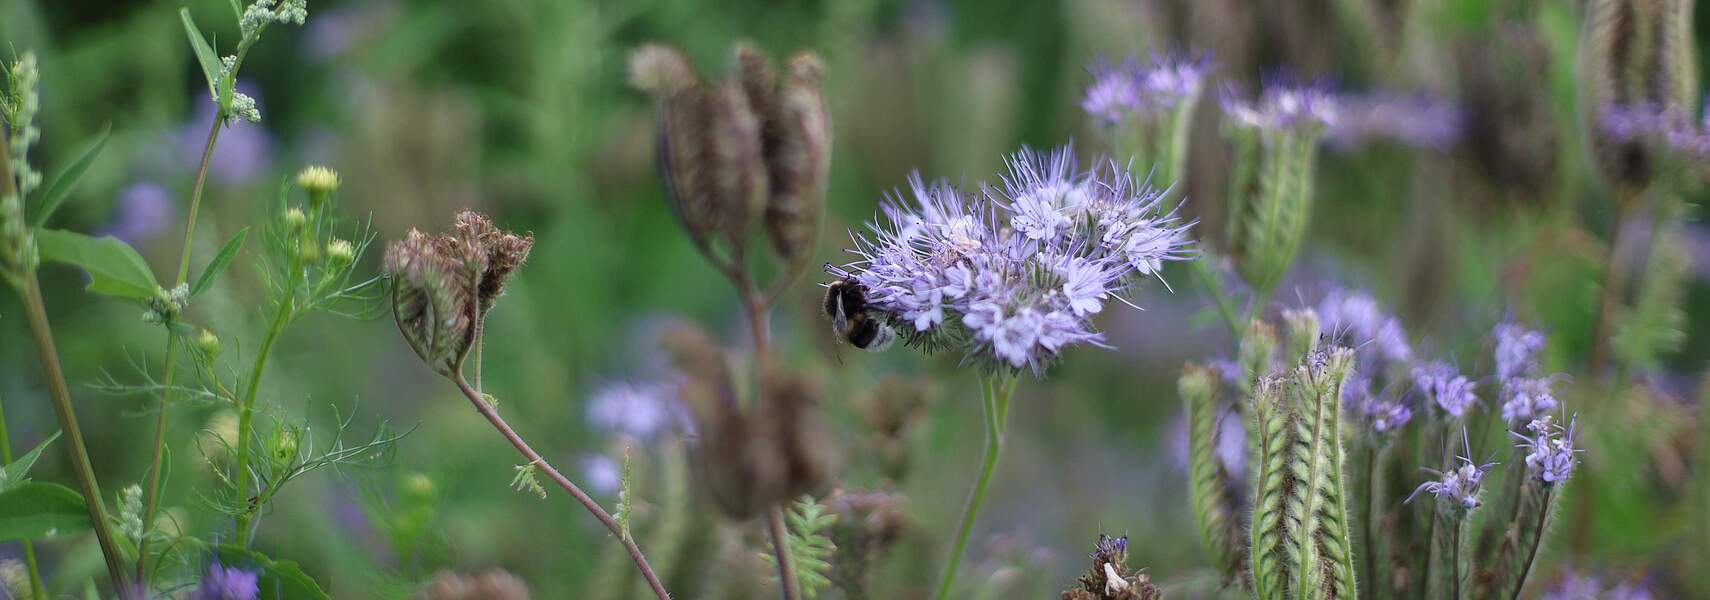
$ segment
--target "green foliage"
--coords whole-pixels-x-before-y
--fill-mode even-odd
[[[1678,350],[1685,339],[1686,316],[1683,310],[1683,300],[1691,262],[1680,242],[1677,227],[1665,224],[1655,233],[1654,250],[1646,264],[1634,302],[1623,311],[1612,339],[1613,347],[1618,357],[1630,368],[1652,370],[1659,367],[1662,355]]]
[[[61,436],[61,432],[56,431],[53,435],[44,440],[33,449],[0,468],[0,494],[8,491],[28,482],[27,475],[45,449]]]
[[[78,492],[58,484],[30,481],[0,493],[0,541],[33,540],[83,532],[91,529],[89,513],[82,496]]]
[[[59,262],[80,267],[89,272],[92,279],[87,290],[101,294],[121,298],[145,301],[154,298],[160,288],[147,264],[134,248],[112,236],[97,238],[75,232],[43,229],[36,233],[36,238],[41,257],[45,260]]]
[[[624,538],[628,539],[630,535],[630,519],[633,513],[633,473],[629,449],[626,447],[623,455],[619,502],[614,514]]]
[[[543,500],[548,496],[546,490],[539,480],[537,464],[532,463],[514,466],[516,473],[509,485],[513,489],[520,492],[525,491],[533,493]]]
[[[1292,132],[1277,136],[1261,137],[1262,149],[1257,193],[1247,204],[1243,218],[1247,228],[1243,241],[1241,273],[1261,299],[1267,297],[1292,263],[1304,237],[1312,206],[1313,178],[1318,151],[1319,134],[1315,132]]]
[[[812,600],[831,585],[831,568],[830,559],[837,549],[830,537],[830,529],[837,519],[837,515],[828,513],[825,507],[810,496],[804,496],[798,501],[793,509],[787,512],[787,544],[801,589],[802,597]],[[775,570],[776,558],[768,553],[760,554]]]
[[[188,8],[181,8],[179,13],[190,44],[210,91],[210,97],[215,99],[222,110],[229,105],[229,100],[221,94],[222,67],[218,56],[195,24]]]
[[[68,195],[70,191],[99,156],[109,140],[111,125],[104,127],[93,143],[69,166],[52,180],[43,191],[36,203],[40,205],[32,222],[34,227],[40,228],[53,216]]]
[[[1240,564],[1238,545],[1240,523],[1231,510],[1232,501],[1228,471],[1216,455],[1220,413],[1214,393],[1215,375],[1206,368],[1196,365],[1188,365],[1179,381],[1178,388],[1183,398],[1188,421],[1189,451],[1189,490],[1193,511],[1203,547],[1220,571],[1233,579]]]
[[[227,241],[216,254],[199,275],[190,289],[189,298],[194,298],[211,287],[214,281],[223,273],[242,246],[247,236],[249,229],[245,227]]]

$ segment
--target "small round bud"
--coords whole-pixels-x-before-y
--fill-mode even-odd
[[[300,208],[289,208],[284,213],[282,217],[282,221],[288,228],[295,229],[299,229],[303,227],[307,224],[307,216]]]
[[[326,194],[337,190],[340,184],[340,178],[336,171],[323,166],[310,166],[303,169],[297,176],[297,184],[311,195]]]
[[[411,472],[403,475],[402,487],[406,494],[415,498],[426,498],[434,495],[435,487],[433,480],[428,476],[419,472]]]
[[[305,237],[299,241],[298,250],[298,255],[304,264],[311,264],[319,262],[322,257],[322,252],[318,243],[315,240]]]
[[[347,264],[353,261],[355,256],[355,251],[354,247],[350,241],[341,239],[334,239],[327,244],[326,252],[329,262],[335,265],[342,265]]]
[[[201,352],[211,358],[218,355],[220,351],[220,339],[212,332],[203,328],[199,333],[195,341],[198,348]]]

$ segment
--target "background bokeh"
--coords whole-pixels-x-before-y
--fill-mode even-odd
[[[1212,53],[1218,80],[1249,90],[1271,72],[1328,78],[1338,90],[1430,94],[1467,115],[1457,142],[1437,150],[1382,143],[1324,151],[1309,242],[1277,302],[1304,305],[1333,283],[1368,289],[1402,319],[1422,350],[1474,363],[1493,323],[1510,314],[1546,330],[1554,370],[1575,371],[1586,363],[1612,209],[1588,170],[1574,86],[1580,2],[1248,0],[925,0],[313,1],[307,26],[270,28],[245,65],[238,86],[260,102],[263,123],[235,125],[219,141],[194,255],[207,258],[237,228],[265,219],[281,182],[305,164],[329,164],[344,176],[338,202],[349,215],[370,216],[381,244],[412,229],[443,230],[456,209],[472,208],[537,238],[533,256],[488,324],[485,379],[504,412],[539,449],[576,476],[597,456],[617,457],[613,436],[588,423],[588,397],[612,381],[644,381],[658,374],[657,332],[675,319],[698,321],[740,348],[745,327],[732,290],[696,253],[667,210],[653,163],[653,103],[625,83],[627,51],[649,40],[681,45],[706,72],[724,69],[730,42],[747,38],[776,56],[807,47],[824,56],[836,139],[819,261],[841,261],[846,238],[912,170],[972,186],[995,177],[1009,151],[1072,144],[1086,155],[1110,150],[1078,104],[1094,58],[1177,48]],[[615,543],[572,502],[510,490],[515,455],[447,384],[419,364],[386,318],[359,321],[316,314],[289,331],[272,356],[263,404],[278,415],[329,425],[340,410],[359,433],[381,422],[410,430],[387,467],[316,473],[293,485],[261,525],[257,549],[298,561],[338,599],[397,595],[439,568],[505,567],[530,582],[540,598],[575,598],[595,584]],[[1000,597],[1042,597],[1076,573],[1098,532],[1130,534],[1130,563],[1172,583],[1207,577],[1186,499],[1181,408],[1173,384],[1182,364],[1231,352],[1206,298],[1184,269],[1134,295],[1145,311],[1111,310],[1101,319],[1116,349],[1077,348],[1043,380],[1021,382],[1006,452],[963,577],[989,579]],[[53,225],[125,238],[162,274],[175,266],[189,185],[212,109],[177,14],[184,1],[0,0],[0,52],[33,50],[41,57],[43,141],[36,161],[53,172],[110,123],[114,138]],[[1680,586],[1682,531],[1694,513],[1696,387],[1710,354],[1710,230],[1688,223],[1684,239],[1690,258],[1685,345],[1634,377],[1635,388],[1581,405],[1590,475],[1554,537],[1546,574],[1565,568]],[[846,400],[893,374],[929,381],[932,394],[909,477],[895,483],[927,542],[917,556],[928,581],[972,479],[982,434],[974,377],[946,355],[838,353],[816,307],[823,275],[799,281],[773,319],[779,355],[818,374],[830,390],[824,410],[842,448],[859,448],[860,418]],[[85,294],[81,272],[48,265],[45,295],[98,475],[110,494],[143,476],[152,424],[147,397],[102,394],[87,384],[158,370],[163,337],[133,306]],[[0,294],[0,390],[16,446],[29,447],[56,428],[19,304]],[[229,352],[244,352],[263,328],[261,288],[247,256],[194,308],[193,319],[222,330]],[[215,409],[174,408],[166,498],[198,532],[230,527],[195,506],[209,476],[192,443]],[[1227,160],[1212,92],[1196,125],[1188,208],[1210,229],[1220,224],[1221,181]],[[90,540],[50,543],[48,573],[75,581],[101,568]],[[237,38],[224,0],[187,1],[202,30],[220,41]],[[877,476],[850,455],[845,484],[871,488]],[[63,456],[47,455],[35,476],[69,481]],[[728,528],[763,549],[755,525]],[[373,252],[359,272],[379,269]]]

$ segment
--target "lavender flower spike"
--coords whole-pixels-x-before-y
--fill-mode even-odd
[[[1225,114],[1233,125],[1239,128],[1275,131],[1295,129],[1300,127],[1319,128],[1332,125],[1337,121],[1338,113],[1337,101],[1325,86],[1316,84],[1296,85],[1274,81],[1267,84],[1256,98],[1249,101],[1230,88],[1225,88],[1219,99]]]
[[[1137,113],[1154,114],[1160,110],[1172,108],[1183,102],[1192,102],[1201,92],[1210,70],[1210,61],[1203,55],[1168,54],[1154,55],[1150,64],[1143,67],[1135,57],[1130,56],[1119,65],[1112,65],[1108,59],[1101,58],[1087,68],[1094,78],[1086,89],[1080,106],[1103,125],[1112,126]]]
[[[1088,320],[1114,298],[1127,304],[1123,294],[1157,273],[1163,262],[1187,259],[1193,255],[1184,224],[1160,207],[1160,193],[1113,163],[1084,170],[1067,148],[1046,154],[1024,149],[1010,158],[1001,188],[987,188],[982,195],[969,195],[945,183],[926,184],[917,176],[911,178],[909,196],[892,195],[883,206],[883,220],[869,224],[867,234],[855,236],[853,252],[860,258],[844,268],[867,290],[868,309],[882,313],[910,344],[928,349],[959,349],[971,358],[1037,373],[1068,347],[1080,344],[1103,345],[1104,338]]]
[[[1495,344],[1494,356],[1498,378],[1504,382],[1520,377],[1532,375],[1538,368],[1538,355],[1544,346],[1545,340],[1543,334],[1514,323],[1504,323],[1496,326],[1494,330]]]
[[[258,577],[256,573],[236,568],[230,568],[216,563],[211,566],[199,586],[187,596],[187,600],[256,600],[258,593]]]
[[[1094,79],[1086,89],[1081,108],[1104,125],[1115,125],[1128,115],[1139,108],[1140,102],[1139,86],[1135,76],[1138,66],[1130,59],[1118,66],[1102,57],[1087,69]]]
[[[1572,419],[1565,429],[1555,423],[1550,415],[1545,415],[1527,424],[1530,436],[1517,433],[1510,433],[1522,441],[1516,446],[1528,451],[1525,460],[1528,469],[1547,485],[1557,485],[1569,479],[1577,462],[1575,454],[1584,450],[1574,448],[1573,441],[1575,436],[1577,419]]]
[[[1464,416],[1468,408],[1477,403],[1478,399],[1475,392],[1476,385],[1451,365],[1441,362],[1435,362],[1412,369],[1412,378],[1417,389],[1452,417],[1459,418]]]

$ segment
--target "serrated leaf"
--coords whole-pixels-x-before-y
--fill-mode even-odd
[[[28,481],[27,476],[29,471],[37,461],[45,449],[60,436],[61,432],[56,431],[53,435],[42,442],[35,448],[0,468],[0,494],[10,490]]]
[[[247,236],[248,228],[246,227],[230,238],[202,271],[191,288],[189,295],[193,299],[207,289],[228,266],[242,246]]]
[[[218,56],[194,23],[188,8],[180,8],[180,15],[192,48],[208,84],[211,96],[218,97],[218,83],[221,79],[221,63]]]
[[[98,238],[70,231],[44,229],[38,232],[36,238],[42,259],[79,266],[90,273],[92,280],[87,289],[100,294],[123,298],[146,300],[154,297],[159,286],[147,264],[136,250],[124,242],[110,236]]]
[[[90,530],[88,510],[82,497],[76,491],[58,484],[32,481],[0,494],[0,541],[33,540]]]
[[[66,169],[56,176],[45,189],[39,201],[40,207],[33,221],[34,226],[41,227],[57,210],[67,196],[70,190],[84,174],[105,147],[112,129],[109,123],[80,157]]]
[[[214,547],[215,554],[223,565],[258,572],[257,588],[261,591],[256,600],[294,600],[305,599],[330,600],[330,596],[320,588],[314,580],[301,570],[296,562],[283,560],[273,560],[259,553],[239,546],[226,544]]]

